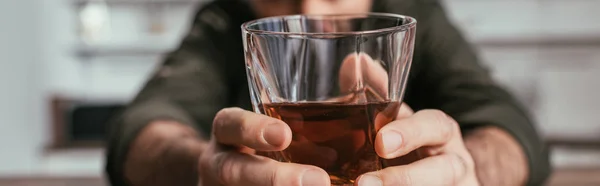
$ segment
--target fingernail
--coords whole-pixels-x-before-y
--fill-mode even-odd
[[[313,170],[308,170],[306,171],[305,171],[302,177],[302,180],[301,185],[306,186],[314,186],[323,185],[323,174],[321,171]]]
[[[401,147],[403,140],[402,142],[402,137],[397,131],[389,130],[382,133],[383,147],[386,155],[390,155],[390,154],[395,152]]]
[[[375,176],[366,174],[364,175],[362,175],[359,179],[358,185],[361,186],[383,186],[382,180],[379,178]]]
[[[283,125],[276,123],[268,125],[264,130],[263,133],[263,137],[266,142],[271,145],[277,147],[282,146],[285,141],[285,129]]]

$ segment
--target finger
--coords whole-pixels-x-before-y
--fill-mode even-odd
[[[414,112],[411,107],[406,104],[407,103],[402,103],[402,104],[400,108],[396,117],[396,119],[400,119],[407,118],[413,115],[414,113]]]
[[[375,142],[375,149],[378,155],[387,159],[395,158],[406,154],[420,147],[427,146],[434,146],[443,145],[451,140],[452,136],[459,135],[458,126],[456,122],[441,111],[435,110],[424,110],[418,112],[411,116],[405,119],[395,121],[383,127],[377,134]]]
[[[379,112],[375,115],[374,123],[374,127],[376,132],[378,131],[384,126],[395,120],[408,117],[408,116],[412,115],[412,109],[409,108],[405,103],[391,102],[388,106]]]
[[[384,68],[376,61],[371,58],[368,54],[363,53],[355,54],[357,53],[352,53],[345,58],[340,68],[339,78],[340,90],[343,92],[352,92],[362,88],[369,88],[374,95],[370,96],[375,96],[379,99],[384,99],[388,97],[388,87],[389,81],[388,74]]]
[[[465,176],[467,172],[467,167],[463,158],[454,154],[445,154],[424,159],[408,165],[391,167],[385,169],[377,172],[366,173],[358,178],[357,185],[360,186],[379,186],[416,185],[429,185],[433,186],[450,185],[455,185],[461,181]]]
[[[215,138],[218,143],[230,145],[242,145],[253,149],[265,151],[276,151],[285,149],[290,143],[292,134],[290,128],[282,121],[277,119],[236,108],[228,108],[220,111],[216,116],[213,123],[213,133]]]
[[[278,162],[265,157],[233,152],[218,153],[209,160],[204,162],[202,168],[206,168],[213,173],[212,177],[218,178],[221,185],[234,185],[257,186],[263,186],[288,185],[292,186],[315,185],[330,185],[329,178],[325,171],[313,166]]]

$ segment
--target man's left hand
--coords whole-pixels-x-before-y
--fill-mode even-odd
[[[424,110],[413,114],[412,111],[407,111],[406,105],[403,105],[397,120],[386,125],[378,131],[375,142],[375,148],[378,155],[388,160],[391,166],[379,171],[367,173],[360,176],[357,181],[357,185],[362,186],[375,186],[420,185],[445,185],[475,186],[479,185],[475,172],[474,162],[469,152],[464,144],[460,129],[456,121],[443,112],[438,110]],[[418,155],[419,159],[407,164],[405,160],[410,157],[404,155]]]

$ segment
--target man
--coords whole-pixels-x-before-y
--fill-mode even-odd
[[[253,154],[254,150],[269,151],[283,150],[291,142],[290,128],[281,121],[250,112],[251,108],[245,71],[240,25],[244,22],[261,17],[292,14],[321,14],[362,13],[370,11],[402,14],[414,17],[419,21],[418,26],[414,58],[405,99],[397,120],[380,129],[375,146],[378,155],[387,159],[395,159],[416,150],[428,157],[404,166],[390,166],[383,170],[364,174],[358,178],[356,185],[542,185],[550,171],[548,155],[531,122],[515,99],[493,82],[489,74],[481,65],[473,50],[448,20],[439,2],[435,0],[217,0],[203,7],[197,14],[191,29],[179,48],[170,54],[164,63],[123,114],[114,121],[108,148],[107,171],[113,185],[151,186],[156,185],[246,185],[329,185],[329,178],[324,171],[312,166],[278,162]]]

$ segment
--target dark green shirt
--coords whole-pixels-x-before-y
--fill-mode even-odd
[[[251,106],[245,69],[240,24],[255,18],[248,5],[240,0],[221,0],[207,4],[196,14],[191,29],[179,47],[168,55],[163,63],[129,107],[112,123],[108,142],[106,170],[113,185],[124,185],[123,166],[130,144],[140,130],[152,120],[163,119],[171,119],[194,127],[206,136],[210,135],[213,116],[222,108],[235,106],[250,110]],[[496,126],[504,129],[513,135],[519,142],[527,155],[530,172],[529,185],[542,185],[550,171],[547,151],[525,111],[513,97],[494,82],[489,73],[481,64],[473,49],[449,21],[438,0],[378,0],[373,7],[373,11],[394,13],[412,16],[418,20],[414,58],[404,101],[414,109],[419,110],[429,108],[442,110],[457,120],[463,131],[483,126]]]

